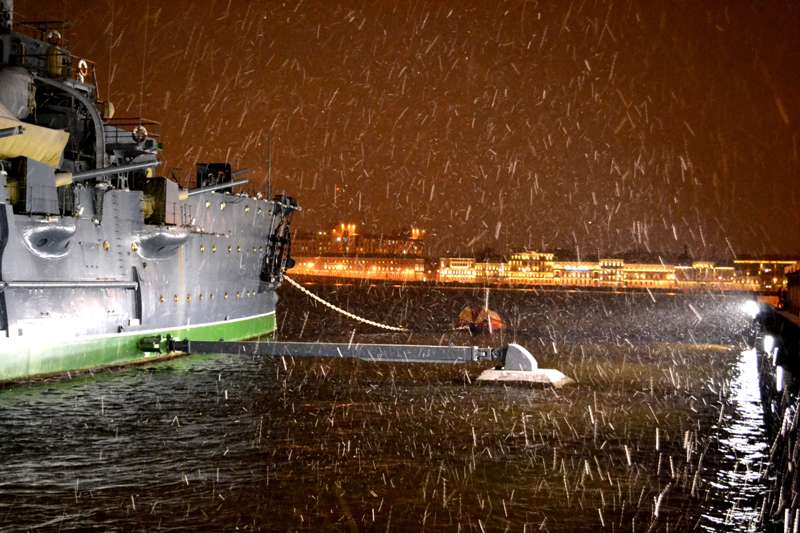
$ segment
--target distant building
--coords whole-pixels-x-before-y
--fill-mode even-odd
[[[755,285],[743,279],[738,279],[733,266],[728,266],[716,265],[712,262],[704,261],[694,261],[687,265],[676,265],[675,270],[676,279],[681,286],[717,284],[731,285],[736,288],[749,289],[756,289]]]
[[[442,282],[468,282],[505,283],[515,285],[547,285],[589,287],[650,288],[675,289],[708,287],[724,290],[755,290],[759,288],[753,280],[736,277],[734,267],[717,265],[707,261],[698,261],[684,265],[630,262],[617,258],[602,258],[597,261],[558,261],[553,253],[530,251],[513,253],[506,263],[494,259],[478,260],[463,258],[443,258],[439,260],[440,268],[438,279]]]
[[[309,234],[299,234],[292,240],[293,251],[296,256],[391,256],[424,257],[425,253],[424,244],[425,230],[414,228],[398,234],[361,234],[356,225],[343,223],[328,230]]]
[[[766,290],[779,290],[786,286],[785,270],[800,263],[797,259],[742,259],[733,261],[733,267],[736,277],[742,280],[746,283],[756,285]]]
[[[605,284],[611,286],[623,286],[625,279],[625,264],[624,260],[615,258],[603,258],[599,260],[600,271],[599,276],[600,280]]]
[[[508,266],[508,260],[504,257],[489,255],[476,259],[474,265],[476,281],[483,283],[495,283],[507,280]]]
[[[675,266],[658,263],[654,264],[650,263],[625,263],[622,268],[624,282],[624,286],[629,287],[636,287],[647,288],[651,287],[666,288],[672,288],[677,286],[675,271]]]
[[[552,266],[555,283],[559,285],[580,286],[587,286],[598,285],[598,271],[600,267],[598,263],[583,261],[554,261]]]
[[[552,283],[554,279],[553,268],[555,257],[553,253],[544,252],[526,251],[512,254],[508,263],[507,276],[510,281],[517,280],[537,280],[542,284]]]
[[[475,268],[475,258],[468,258],[455,257],[451,258],[440,258],[437,276],[437,280],[444,283],[451,282],[464,282],[468,283],[476,281],[477,276]]]
[[[342,223],[326,231],[321,231],[311,234],[299,234],[293,240],[293,253],[296,264],[290,273],[298,275],[390,280],[423,281],[427,279],[424,251],[425,230],[415,228],[396,234],[361,234],[355,224]]]
[[[506,258],[486,251],[477,258],[463,257],[446,257],[430,261],[425,260],[425,230],[414,228],[395,234],[362,234],[355,224],[342,223],[328,230],[296,236],[293,242],[293,254],[297,263],[290,273],[299,275],[403,281],[435,281],[443,283],[530,285],[541,286],[632,288],[740,290],[751,291],[755,290],[778,291],[786,286],[785,268],[791,267],[796,277],[800,262],[793,259],[742,259],[727,265],[719,265],[710,261],[692,261],[686,252],[675,264],[642,262],[642,258],[629,257],[630,262],[620,258],[601,258],[597,261],[575,260],[558,260],[553,252],[519,251]]]

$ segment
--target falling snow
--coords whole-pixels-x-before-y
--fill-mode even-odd
[[[101,96],[114,102],[120,114],[145,116],[161,120],[168,168],[181,177],[190,176],[195,161],[229,158],[235,165],[265,169],[265,137],[273,137],[275,184],[299,198],[306,209],[297,224],[313,231],[327,221],[349,220],[374,230],[416,225],[436,233],[435,252],[447,253],[491,246],[499,250],[515,247],[580,248],[602,254],[641,250],[669,253],[687,248],[696,258],[798,251],[800,232],[782,230],[800,227],[800,200],[797,193],[799,80],[800,8],[793,2],[742,3],[554,2],[343,2],[312,0],[281,2],[124,2],[61,0],[49,2],[18,1],[19,18],[72,19],[66,40],[75,53],[98,61]]]

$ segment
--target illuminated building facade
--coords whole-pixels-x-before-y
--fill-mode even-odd
[[[505,265],[489,261],[484,262],[463,258],[443,258],[439,260],[439,271],[437,279],[441,282],[477,282],[502,283],[512,285],[546,285],[580,287],[639,288],[684,289],[714,288],[720,290],[761,290],[765,288],[757,278],[738,273],[734,266],[717,265],[707,261],[697,261],[687,265],[630,262],[617,258],[603,258],[597,261],[558,261],[553,253],[526,251],[513,254]]]
[[[497,257],[486,257],[475,261],[474,266],[476,281],[483,283],[498,283],[507,279],[508,267],[508,262],[505,258]]]
[[[322,231],[311,234],[298,234],[293,240],[293,254],[298,257],[345,256],[371,256],[424,257],[424,244],[425,230],[414,228],[396,235],[372,234],[362,234],[355,224],[348,224],[342,223],[327,231]]]
[[[553,283],[554,279],[553,272],[553,267],[555,263],[555,254],[544,252],[527,251],[512,254],[508,262],[507,277],[510,281],[532,279],[538,280],[542,284],[548,284]]]
[[[617,258],[604,258],[597,261],[557,261],[553,253],[533,252],[520,252],[512,255],[505,268],[494,267],[490,275],[482,274],[479,262],[474,264],[475,275],[472,279],[465,259],[458,258],[461,268],[457,276],[452,275],[453,268],[449,266],[456,258],[441,258],[439,280],[443,282],[473,279],[477,281],[487,280],[514,285],[553,285],[573,287],[655,288],[670,289],[710,287],[725,290],[756,290],[760,288],[754,280],[737,275],[734,267],[718,265],[707,261],[697,261],[689,265],[676,265],[660,263],[629,263]],[[442,270],[446,264],[449,268]]]
[[[466,258],[454,257],[452,258],[443,258],[439,260],[437,276],[438,281],[445,283],[450,282],[455,282],[470,283],[475,282],[477,277],[475,267],[475,258]]]
[[[738,278],[744,279],[767,290],[778,290],[786,286],[786,282],[785,273],[787,269],[796,268],[800,261],[793,259],[742,259],[734,261],[734,269]]]
[[[293,241],[293,254],[296,264],[290,273],[297,275],[385,280],[416,281],[423,281],[427,280],[424,253],[424,244],[425,230],[413,228],[395,235],[386,235],[362,234],[356,225],[342,223],[329,230],[295,237]]]
[[[343,223],[328,230],[294,237],[293,249],[296,264],[291,273],[295,275],[402,281],[426,281],[446,283],[625,288],[742,290],[777,290],[786,286],[785,269],[792,265],[798,270],[800,263],[795,260],[735,260],[732,265],[719,265],[709,261],[686,261],[679,264],[628,262],[619,258],[601,258],[596,261],[558,260],[552,252],[525,251],[517,252],[508,257],[446,257],[438,259],[434,265],[426,264],[424,243],[425,231],[415,228],[393,235],[361,234],[356,225]]]

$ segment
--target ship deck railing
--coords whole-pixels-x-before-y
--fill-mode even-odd
[[[114,128],[105,128],[105,140],[106,144],[116,144],[122,142],[130,142],[129,136],[136,127],[143,126],[147,131],[147,136],[154,139],[159,140],[160,138],[161,123],[155,120],[139,117],[115,117],[105,121],[106,124]]]
[[[62,45],[57,45],[61,56],[68,59],[63,64],[61,76],[54,76],[63,80],[70,80],[94,87],[96,95],[99,99],[99,90],[97,84],[97,76],[96,63],[91,60],[72,54]],[[57,20],[43,20],[39,21],[14,21],[14,31],[18,33],[43,42],[47,42],[47,36],[50,31],[56,30],[63,36],[65,29],[68,25],[66,22]],[[26,66],[35,71],[52,77],[53,73],[48,68],[48,54],[30,54],[26,56]]]

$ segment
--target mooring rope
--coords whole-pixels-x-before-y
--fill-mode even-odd
[[[352,319],[375,327],[391,331],[404,332],[408,332],[407,328],[392,326],[376,322],[356,315],[336,306],[313,293],[284,273],[283,278],[296,288],[319,303]]]

